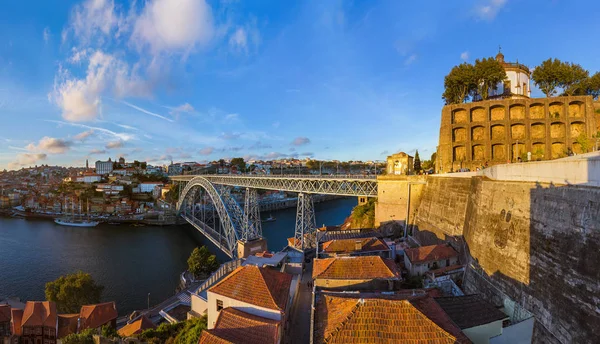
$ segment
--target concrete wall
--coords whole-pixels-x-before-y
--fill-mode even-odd
[[[502,321],[497,321],[490,323],[468,328],[462,330],[465,335],[475,344],[488,344],[491,338],[502,334]]]
[[[379,226],[383,223],[390,221],[400,221],[403,225],[406,223],[407,211],[408,189],[410,183],[410,201],[410,223],[414,223],[414,217],[420,202],[420,196],[424,185],[420,184],[425,182],[425,176],[407,176],[387,175],[378,177],[378,196],[375,208],[375,226]]]

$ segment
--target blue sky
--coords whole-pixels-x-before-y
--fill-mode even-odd
[[[472,0],[468,1],[257,1],[151,0],[132,3],[108,0],[78,1],[5,1],[0,16],[0,169],[42,164],[83,166],[87,157],[91,162],[120,156],[160,164],[170,161],[201,161],[240,156],[248,158],[313,157],[318,159],[381,160],[394,151],[418,152],[427,159],[436,148],[442,103],[443,78],[453,65],[496,54],[500,44],[506,59],[534,66],[550,56],[579,63],[594,73],[600,66],[595,38],[600,30],[600,5],[593,1]]]

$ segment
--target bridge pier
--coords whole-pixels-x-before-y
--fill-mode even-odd
[[[248,241],[262,237],[262,230],[260,214],[260,209],[258,199],[257,190],[253,188],[246,188],[245,193],[244,211],[243,220],[243,226],[241,238],[242,241]]]
[[[314,248],[316,244],[315,236],[316,226],[316,221],[314,211],[314,204],[311,194],[299,193],[298,198],[294,241],[295,247],[302,250]]]

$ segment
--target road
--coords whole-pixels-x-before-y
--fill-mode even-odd
[[[312,292],[312,288],[309,289],[308,282],[312,280],[312,270],[313,264],[311,260],[311,263],[306,265],[306,268],[302,275],[300,286],[298,292],[299,293],[291,313],[290,323],[291,325],[286,336],[285,343],[310,343],[310,324],[311,312]]]

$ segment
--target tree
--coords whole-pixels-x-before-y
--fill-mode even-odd
[[[191,254],[187,261],[188,265],[188,269],[194,276],[198,277],[202,277],[206,278],[213,272],[218,269],[219,265],[215,255],[211,254],[206,245],[201,247],[196,247]]]
[[[498,84],[506,80],[506,73],[503,66],[496,59],[489,57],[481,60],[477,59],[474,66],[475,77],[475,81],[478,95],[480,96],[482,100],[487,100],[489,97],[489,91],[497,89]]]
[[[600,94],[600,72],[596,72],[592,77],[588,78],[587,82],[586,83],[586,93],[587,95],[591,95],[596,100],[599,98]]]
[[[95,329],[86,329],[79,333],[73,333],[68,335],[62,339],[60,340],[64,344],[94,344],[93,336],[95,333]]]
[[[563,90],[564,94],[570,96],[577,94],[585,94],[586,88],[586,84],[589,78],[589,72],[579,65],[580,64],[568,63],[566,62],[561,64],[560,72],[559,85]]]
[[[457,104],[465,102],[472,91],[476,88],[475,77],[475,70],[474,66],[465,62],[457,66],[453,67],[449,74],[444,77],[444,84],[445,90],[442,96],[446,104]]]
[[[103,286],[96,284],[91,275],[80,271],[74,274],[70,274],[60,277],[54,281],[46,283],[45,290],[46,300],[56,302],[58,313],[78,313],[82,305],[99,303],[101,298],[101,294],[104,288]]]
[[[207,329],[207,317],[206,315],[201,318],[196,318],[190,319],[186,321],[184,326],[179,332],[175,338],[173,342],[176,344],[195,344],[199,342],[199,339],[203,331]]]
[[[418,151],[417,149],[415,154],[414,161],[414,168],[413,168],[416,174],[417,172],[417,174],[422,170],[421,163],[421,162]]]
[[[583,132],[579,134],[576,140],[576,142],[580,145],[582,153],[586,153],[590,151],[591,147],[591,142],[586,133]]]
[[[237,158],[233,158],[231,161],[231,165],[233,166],[237,166],[237,170],[241,172],[246,170],[246,164],[243,158],[239,157]]]
[[[556,92],[556,88],[560,86],[562,69],[563,64],[559,59],[549,59],[544,61],[538,66],[534,70],[532,74],[532,79],[537,87],[548,97],[553,96]]]

